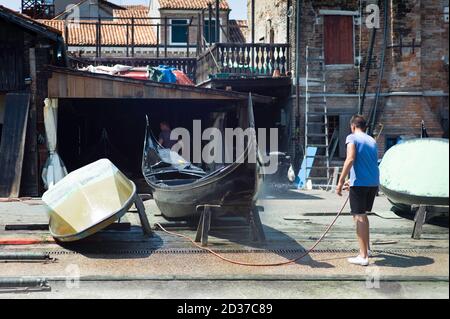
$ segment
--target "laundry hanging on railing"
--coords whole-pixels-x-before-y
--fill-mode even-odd
[[[170,66],[162,65],[155,67],[148,66],[144,67],[135,67],[117,64],[119,65],[111,66],[113,67],[100,65],[101,66],[95,66],[91,65],[78,70],[98,74],[103,74],[124,77],[139,80],[149,80],[161,83],[170,83],[182,85],[195,86],[194,82],[182,71]]]

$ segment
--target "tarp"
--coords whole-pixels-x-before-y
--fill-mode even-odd
[[[174,75],[175,73],[176,79],[176,83],[180,85],[195,86],[194,82],[183,72],[179,70],[173,70]]]
[[[56,183],[62,179],[67,175],[67,171],[65,166],[61,159],[57,153],[57,123],[58,99],[50,99],[46,98],[44,102],[45,105],[44,110],[44,121],[46,133],[48,150],[49,150],[49,155],[43,169],[42,176],[44,186],[48,189],[52,188]]]
[[[153,81],[164,83],[176,83],[177,79],[173,71],[175,68],[170,67],[163,65],[161,65],[157,67],[149,67],[150,79]]]

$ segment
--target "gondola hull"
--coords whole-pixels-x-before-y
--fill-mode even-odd
[[[216,205],[221,207],[214,209],[214,215],[231,214],[248,214],[254,205],[263,179],[261,161],[257,149],[256,134],[254,128],[253,108],[250,96],[247,110],[242,117],[240,128],[244,129],[250,129],[246,140],[244,152],[236,156],[236,161],[209,174],[181,158],[178,154],[162,148],[150,131],[148,120],[142,167],[143,174],[152,191],[153,197],[163,216],[167,219],[194,219],[200,215],[199,205]]]
[[[400,207],[415,205],[449,206],[449,186],[448,173],[449,157],[448,140],[431,138],[409,140],[402,144],[396,145],[386,152],[380,165],[381,184],[380,188],[393,204]]]
[[[151,186],[153,184],[153,196],[157,205],[164,217],[168,219],[184,219],[195,218],[201,213],[197,210],[197,206],[206,204],[213,205],[219,205],[223,208],[214,210],[216,215],[223,214],[238,214],[247,213],[256,200],[256,197],[262,181],[259,165],[257,164],[242,163],[238,165],[233,164],[220,172],[212,176],[203,178],[191,183],[180,180],[173,182],[172,185],[162,186],[157,186],[150,181],[148,181]]]

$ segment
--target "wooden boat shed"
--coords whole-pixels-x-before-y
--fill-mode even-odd
[[[142,151],[145,129],[145,116],[149,117],[152,129],[155,133],[159,133],[159,122],[166,121],[173,127],[183,127],[192,132],[194,120],[201,120],[203,126],[212,125],[218,113],[235,114],[234,118],[237,122],[238,107],[246,105],[248,97],[247,93],[160,83],[85,72],[62,68],[51,67],[48,83],[48,98],[57,101],[58,109],[58,152],[69,171],[76,169],[100,158],[107,157],[140,186]],[[256,95],[253,99],[256,105],[264,106],[274,103],[274,98]],[[236,123],[230,122],[230,127]]]
[[[39,171],[40,163],[46,160],[47,153],[43,141],[44,126],[42,108],[44,100],[47,94],[47,76],[46,69],[47,65],[60,66],[67,66],[63,38],[61,32],[7,8],[0,5],[0,197],[35,196],[39,194]]]

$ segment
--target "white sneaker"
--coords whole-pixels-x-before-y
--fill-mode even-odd
[[[369,262],[369,260],[368,258],[364,258],[358,255],[357,257],[351,258],[348,259],[348,262],[352,264],[363,266],[368,266]]]

